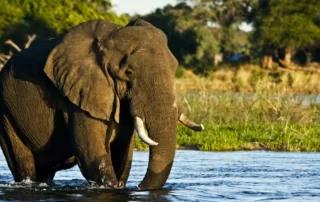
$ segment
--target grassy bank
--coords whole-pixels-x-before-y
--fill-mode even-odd
[[[182,105],[189,117],[197,122],[202,122],[205,126],[205,130],[199,134],[179,125],[178,130],[177,147],[190,147],[208,151],[218,151],[251,150],[258,149],[280,151],[320,151],[320,105],[316,101],[316,96],[309,93],[317,93],[320,87],[320,74],[316,72],[309,72],[301,71],[294,72],[289,71],[281,72],[278,76],[278,80],[271,80],[275,77],[269,75],[270,71],[262,71],[258,74],[262,76],[255,79],[251,78],[257,70],[250,70],[240,69],[239,72],[234,71],[231,76],[226,73],[224,81],[216,79],[193,77],[178,79],[176,83],[177,95]],[[146,145],[142,144],[139,140],[136,140],[136,148],[141,149],[145,149]],[[244,70],[251,77],[240,76]],[[229,85],[229,90],[224,88]],[[234,70],[223,70],[227,72]],[[302,94],[292,94],[293,92]],[[284,78],[290,78],[289,81]],[[192,86],[189,81],[193,82]]]

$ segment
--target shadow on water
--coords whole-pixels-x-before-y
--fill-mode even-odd
[[[48,187],[39,186],[23,187],[25,188],[20,187],[18,188],[10,186],[11,187],[2,187],[0,190],[0,200],[2,199],[10,201],[36,201],[40,200],[45,201],[110,201],[114,202],[119,201],[166,201],[170,200],[169,198],[171,190],[166,189],[151,191],[137,191],[132,189],[120,190],[111,190],[104,188],[80,187],[71,187],[73,188],[61,187],[57,188],[46,186]],[[4,184],[0,182],[0,186]]]

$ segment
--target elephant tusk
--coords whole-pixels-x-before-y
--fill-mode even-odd
[[[184,125],[189,128],[195,131],[202,131],[204,130],[204,126],[201,124],[199,125],[190,120],[182,113],[181,114],[179,118],[179,121]]]
[[[158,143],[149,138],[146,133],[144,128],[144,124],[142,120],[139,117],[135,116],[134,119],[134,123],[136,131],[140,139],[145,143],[151,146],[159,145],[158,144]]]

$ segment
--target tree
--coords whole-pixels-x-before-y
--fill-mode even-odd
[[[155,12],[142,17],[164,31],[168,37],[169,47],[179,61],[183,66],[195,68],[195,71],[205,73],[209,67],[210,68],[217,63],[216,59],[223,54],[229,56],[230,56],[239,51],[242,47],[248,43],[247,36],[243,31],[239,30],[238,26],[246,17],[244,15],[247,5],[237,3],[240,1],[230,1],[232,0],[220,1],[216,0],[212,1],[196,1],[184,0],[174,6],[167,6],[162,9],[157,9]],[[241,7],[241,11],[236,10]]]
[[[279,48],[283,49],[285,53],[284,56],[284,65],[290,65],[293,53],[299,48],[305,48],[311,46],[320,39],[320,27],[316,23],[320,13],[320,0],[314,0],[260,0],[258,4],[253,8],[256,15],[253,20],[255,29],[254,38],[263,48],[264,59],[263,60],[269,64],[265,64],[262,66],[270,66],[270,60],[272,61],[272,55],[275,50]]]
[[[217,40],[219,34],[216,28],[208,26],[208,19],[215,17],[212,14],[207,12],[201,7],[191,7],[185,3],[180,3],[174,6],[168,5],[162,9],[158,9],[152,13],[142,17],[157,27],[164,31],[168,38],[169,46],[170,49],[182,65],[195,68],[199,72],[204,72],[206,67],[213,65],[213,59],[215,54],[219,53],[219,40]]]
[[[37,35],[37,39],[43,39],[57,36],[64,33],[68,29],[82,22],[92,19],[106,19],[112,22],[120,24],[126,24],[128,20],[125,16],[118,17],[116,14],[110,11],[111,6],[112,6],[109,0],[73,0],[63,1],[59,0],[55,1],[49,0],[0,0],[0,40],[3,41],[11,39],[20,46],[22,46],[26,36],[34,33]]]

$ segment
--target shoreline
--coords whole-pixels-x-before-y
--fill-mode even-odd
[[[252,149],[247,148],[243,148],[236,150],[235,149],[229,150],[214,150],[206,151],[202,150],[197,146],[180,146],[175,150],[186,151],[193,151],[210,152],[231,152],[248,151],[258,151],[275,152],[298,152],[309,153],[307,152],[314,153],[319,153],[320,151],[306,151],[294,150],[296,151],[288,150],[274,150],[266,148],[259,147],[251,148]],[[150,149],[140,149],[134,148],[134,151],[147,151]],[[0,151],[2,151],[2,149],[0,146]]]
[[[248,144],[239,146],[239,149],[221,150],[201,150],[199,146],[195,145],[185,146],[177,146],[176,150],[185,151],[193,151],[212,152],[229,152],[248,151],[257,151],[276,152],[310,152],[315,153],[320,152],[320,148],[318,151],[311,151],[305,150],[307,151],[295,150],[285,150],[287,149],[280,150],[276,150],[270,149],[264,146],[264,144],[260,142],[253,142],[251,143],[250,144],[251,148],[247,146],[249,145]],[[134,151],[148,151],[148,149],[140,149],[134,148]]]

